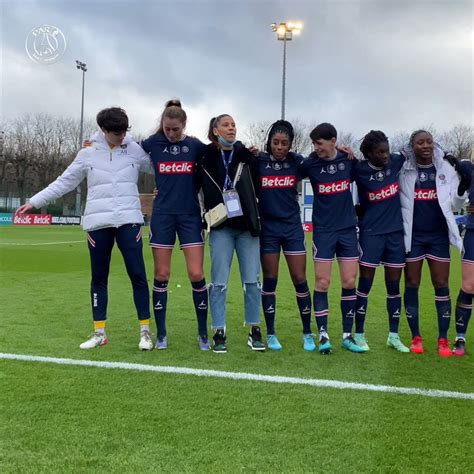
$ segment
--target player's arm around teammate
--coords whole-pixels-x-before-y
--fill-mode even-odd
[[[359,270],[360,274],[358,283],[354,339],[359,346],[369,350],[364,330],[365,317],[367,310],[369,293],[372,287],[376,269],[381,263],[384,267],[385,283],[387,293],[386,301],[389,323],[389,331],[387,345],[401,352],[409,352],[408,348],[401,342],[398,332],[401,310],[400,278],[405,264],[405,249],[399,190],[399,173],[405,159],[399,154],[390,154],[388,138],[383,132],[371,130],[362,140],[360,148],[364,158],[356,164],[354,173],[359,195]]]
[[[211,262],[211,282],[209,286],[209,294],[214,342],[213,347],[214,352],[227,352],[226,331],[226,322],[227,310],[226,305],[227,287],[234,251],[237,255],[244,296],[244,322],[250,329],[248,344],[253,350],[260,351],[265,350],[261,335],[260,324],[259,242],[260,222],[255,193],[255,176],[252,170],[253,156],[241,143],[236,141],[236,126],[233,118],[226,113],[210,120],[208,137],[211,142],[207,147],[203,155],[201,177],[205,209],[209,211],[224,203],[228,217],[224,222],[210,230],[209,239]],[[236,181],[236,172],[241,169],[240,179]]]
[[[153,348],[150,336],[149,321],[149,293],[142,251],[142,235],[141,228],[143,221],[137,187],[139,171],[148,167],[148,157],[138,144],[133,141],[126,133],[129,127],[128,117],[123,109],[115,108],[101,110],[97,116],[97,123],[100,129],[92,138],[91,146],[80,150],[76,158],[59,178],[30,199],[30,203],[20,207],[16,212],[21,213],[29,211],[32,207],[40,208],[49,202],[75,189],[82,180],[87,177],[87,199],[83,219],[83,227],[87,234],[88,246],[91,263],[91,302],[94,325],[94,332],[88,340],[79,346],[83,349],[89,349],[106,344],[108,340],[105,331],[108,297],[108,278],[112,249],[116,241],[124,259],[127,272],[132,284],[134,301],[140,325],[140,336],[139,349],[148,350]]]
[[[462,240],[452,212],[461,208],[465,201],[457,195],[459,179],[453,166],[445,159],[443,150],[434,144],[432,135],[428,131],[420,130],[413,133],[404,153],[407,158],[400,173],[400,183],[402,214],[403,219],[406,251],[405,284],[404,302],[408,322],[412,335],[411,352],[423,353],[424,349],[419,327],[419,308],[418,297],[423,261],[427,258],[432,282],[435,292],[435,300],[438,322],[438,352],[441,357],[451,355],[447,337],[451,316],[451,302],[449,292],[450,242],[461,252]]]
[[[352,352],[364,352],[355,342],[351,334],[356,302],[356,292],[355,288],[358,266],[358,255],[356,225],[356,218],[350,186],[354,161],[348,159],[346,154],[336,150],[337,132],[333,125],[323,122],[313,130],[310,135],[315,151],[300,166],[302,177],[309,177],[314,192],[313,211],[313,254],[315,277],[315,288],[313,299],[316,321],[320,334],[319,352],[330,353],[332,348],[328,333],[328,291],[331,279],[332,263],[335,255],[338,259],[341,281],[341,308],[343,327],[343,347]]]
[[[295,290],[297,303],[303,327],[303,346],[305,350],[314,351],[315,346],[311,329],[311,299],[306,277],[306,253],[304,233],[301,222],[297,188],[298,172],[302,157],[290,152],[294,135],[293,126],[288,121],[278,120],[269,129],[266,146],[266,153],[261,153],[258,159],[259,176],[260,180],[257,192],[261,219],[260,254],[263,275],[262,304],[267,330],[267,348],[280,351],[282,347],[275,332],[276,304],[276,291],[281,248],[284,254]]]
[[[200,205],[198,201],[197,164],[205,145],[197,139],[185,135],[187,117],[179,100],[169,100],[162,113],[159,130],[142,143],[145,150],[149,152],[155,172],[157,194],[154,200],[150,231],[150,244],[152,248],[154,263],[153,309],[158,331],[156,345],[156,349],[166,349],[168,345],[166,322],[168,295],[168,283],[171,272],[171,257],[177,235],[185,258],[188,276],[192,287],[192,295],[198,328],[198,345],[201,350],[210,350],[207,329],[208,295],[203,267],[204,259],[204,244],[202,236],[202,222]]]

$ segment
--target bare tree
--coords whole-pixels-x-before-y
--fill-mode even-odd
[[[355,156],[360,159],[362,155],[359,148],[360,146],[361,139],[357,139],[351,132],[346,132],[342,130],[338,132],[338,145],[342,145],[350,147]]]
[[[459,124],[443,134],[442,135],[440,140],[445,150],[450,152],[460,159],[470,159],[474,143],[473,128],[470,126]]]
[[[259,122],[250,122],[243,132],[242,135],[243,140],[247,146],[253,145],[258,147],[263,152],[265,148],[266,135],[271,125],[271,121],[261,121]]]
[[[410,137],[410,133],[409,133],[405,131],[400,131],[395,133],[393,137],[389,139],[390,147],[391,152],[396,153],[401,151],[409,142]]]
[[[312,150],[312,145],[311,140],[309,135],[311,130],[310,127],[299,119],[295,119],[291,121],[294,129],[294,138],[292,146],[292,151],[305,155],[309,155]]]

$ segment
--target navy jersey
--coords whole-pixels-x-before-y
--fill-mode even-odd
[[[180,142],[172,143],[161,133],[157,133],[142,142],[142,146],[150,155],[154,167],[156,187],[159,191],[154,201],[153,212],[164,214],[192,214],[200,212],[197,194],[196,174],[197,162],[205,148],[204,144],[196,138],[186,136]]]
[[[400,154],[391,154],[388,163],[385,167],[379,168],[374,166],[367,160],[360,161],[355,165],[354,176],[357,185],[362,217],[359,220],[359,225],[360,231],[367,234],[376,235],[391,233],[403,230],[403,226],[399,190],[399,174],[405,160]]]
[[[468,199],[469,205],[474,206],[474,167],[473,163],[469,160],[462,160],[461,165],[464,169],[466,171],[471,174],[471,183],[470,187],[468,191]],[[468,214],[467,219],[466,228],[474,229],[474,214]]]
[[[352,198],[350,185],[352,178],[352,171],[356,160],[348,160],[347,155],[338,150],[336,158],[329,160],[319,158],[314,152],[301,163],[300,172],[302,177],[309,177],[313,190],[314,197],[312,219],[314,231],[325,232],[345,229],[356,225],[356,216]]]
[[[267,153],[261,153],[258,158],[259,180],[259,187],[257,191],[259,202],[259,210],[262,219],[275,219],[301,223],[297,186],[298,176],[298,169],[303,159],[301,155],[291,153],[283,160],[277,160]]]
[[[447,231],[447,225],[446,220],[439,204],[436,186],[436,170],[433,164],[427,165],[423,165],[417,164],[418,176],[415,185],[415,192],[413,222],[413,232],[421,233],[432,232],[443,232]]]

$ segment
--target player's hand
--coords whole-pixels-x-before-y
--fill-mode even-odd
[[[30,203],[26,203],[18,208],[15,212],[15,215],[19,214],[23,214],[29,212],[33,207]]]
[[[455,170],[459,172],[459,168],[460,168],[459,164],[459,160],[450,153],[446,153],[444,156],[444,159],[449,162],[451,166],[455,168]]]
[[[153,197],[156,198],[158,194],[158,189],[155,187],[153,191]]]
[[[337,150],[342,151],[342,152],[347,154],[349,160],[353,160],[355,157],[352,148],[346,145],[342,144],[343,145],[338,145],[336,148]]]
[[[260,152],[259,148],[257,146],[253,145],[248,148],[248,150],[254,155],[252,156],[258,157]]]

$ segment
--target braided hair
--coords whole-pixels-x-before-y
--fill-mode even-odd
[[[291,150],[292,143],[294,139],[294,130],[292,125],[290,122],[283,120],[278,120],[271,125],[267,134],[266,151],[271,155],[271,143],[273,136],[277,133],[282,133],[288,136],[289,140],[289,146]]]
[[[372,130],[364,136],[360,145],[360,150],[363,155],[365,159],[368,159],[368,155],[378,146],[383,143],[388,143],[388,139],[386,135],[382,131],[378,130]]]
[[[412,148],[415,140],[415,138],[416,136],[421,133],[425,133],[432,137],[433,138],[432,134],[428,131],[423,129],[421,129],[414,131],[410,136],[409,143]]]

